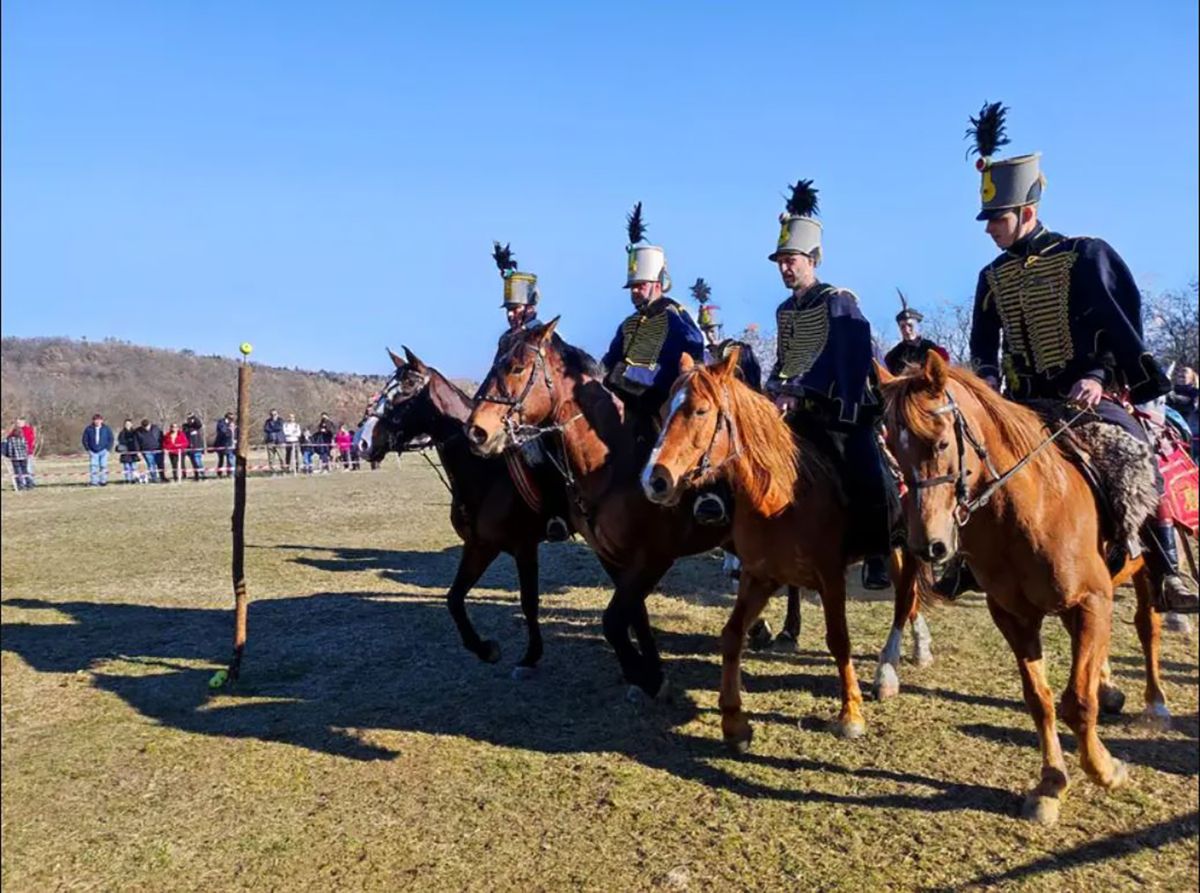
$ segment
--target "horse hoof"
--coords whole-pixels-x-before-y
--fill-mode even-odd
[[[1164,631],[1181,634],[1189,634],[1193,631],[1189,618],[1185,615],[1175,612],[1168,612],[1163,616],[1162,627]]]
[[[487,663],[492,664],[497,663],[501,658],[501,649],[498,643],[493,640],[484,640],[478,653],[480,659]]]
[[[866,730],[865,722],[859,718],[855,720],[839,721],[837,730],[840,737],[844,739],[851,740],[860,738],[865,734]]]
[[[1146,705],[1141,715],[1140,723],[1153,730],[1162,732],[1169,731],[1172,725],[1172,716],[1167,706],[1161,702]]]
[[[750,649],[756,651],[761,651],[771,647],[773,640],[773,634],[769,623],[764,620],[759,620],[750,630],[747,637],[747,643]]]
[[[745,736],[731,735],[725,736],[725,742],[726,746],[732,755],[741,756],[749,752],[752,738],[752,733],[748,728]]]
[[[915,665],[919,668],[927,668],[933,665],[935,661],[932,650],[927,646],[915,648],[912,659]]]
[[[772,644],[772,650],[784,653],[796,653],[799,649],[799,644],[796,636],[785,630],[780,633],[774,640]]]
[[[1109,781],[1104,787],[1110,791],[1114,791],[1126,786],[1129,784],[1130,778],[1128,768],[1126,763],[1120,760],[1112,758],[1113,770]]]
[[[1101,711],[1104,715],[1113,716],[1118,715],[1122,712],[1125,702],[1125,697],[1124,693],[1115,687],[1107,686],[1101,686],[1099,693],[1099,704]]]
[[[900,682],[895,668],[890,664],[880,664],[877,669],[873,686],[876,699],[881,701],[897,696],[900,690]]]
[[[535,666],[516,665],[512,671],[512,679],[519,681],[529,680],[535,678],[538,674],[538,668]]]
[[[1038,794],[1031,794],[1026,797],[1022,806],[1021,815],[1024,819],[1048,826],[1054,824],[1058,821],[1060,810],[1060,800],[1054,797],[1050,797]]]

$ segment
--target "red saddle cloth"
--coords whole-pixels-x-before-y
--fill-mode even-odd
[[[520,455],[520,450],[513,449],[505,452],[504,456],[510,477],[523,500],[534,513],[540,514],[542,510],[542,502],[540,490],[531,475],[528,468]]]
[[[1165,498],[1174,521],[1196,535],[1200,526],[1200,471],[1190,456],[1189,444],[1180,437],[1171,426],[1163,423],[1154,416],[1137,410],[1136,416],[1148,432],[1155,447],[1156,456],[1165,486]]]

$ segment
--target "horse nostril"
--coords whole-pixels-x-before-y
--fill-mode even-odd
[[[662,476],[656,475],[651,480],[651,489],[655,494],[660,496],[665,494],[668,489],[668,483]]]
[[[468,440],[473,444],[477,446],[481,446],[487,442],[487,434],[479,425],[473,425],[468,427],[467,434]]]
[[[944,542],[940,540],[934,540],[929,543],[928,552],[930,560],[937,562],[944,560],[948,554],[948,549]]]

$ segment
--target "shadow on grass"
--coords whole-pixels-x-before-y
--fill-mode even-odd
[[[1101,739],[1114,757],[1132,764],[1148,767],[1164,773],[1194,778],[1200,771],[1200,755],[1194,743],[1194,735],[1181,737],[1156,735],[1149,737],[1122,738],[1113,736],[1110,729],[1101,729]],[[1031,760],[1036,756],[1039,745],[1037,734],[1031,730],[982,724],[966,724],[958,727],[964,734],[994,742],[1026,747],[1031,751]],[[1077,745],[1074,735],[1059,732],[1063,752],[1076,753]]]
[[[1195,839],[1200,828],[1200,814],[1194,811],[1138,830],[1113,834],[1062,852],[1057,852],[999,873],[985,874],[953,887],[926,888],[931,891],[946,892],[976,888],[991,888],[1005,883],[1027,879],[1044,873],[1059,874],[1066,870],[1126,857],[1140,850],[1159,849],[1177,841]]]
[[[606,643],[599,637],[599,611],[557,607],[546,609],[544,623],[549,646],[542,676],[521,683],[510,679],[508,660],[494,666],[478,663],[463,650],[440,600],[391,594],[329,592],[251,602],[249,620],[250,636],[242,680],[232,689],[210,698],[206,682],[232,636],[230,611],[27,599],[4,600],[5,608],[65,614],[70,622],[10,622],[3,625],[2,645],[40,673],[88,673],[95,688],[118,696],[140,714],[168,727],[195,734],[278,742],[354,760],[390,760],[399,755],[398,731],[454,736],[542,753],[618,752],[649,767],[746,797],[933,811],[976,810],[1012,815],[1017,803],[1011,791],[984,785],[955,785],[915,773],[850,768],[818,760],[751,755],[732,762],[720,741],[679,732],[698,712],[685,693],[672,704],[628,704]],[[487,600],[473,604],[480,631],[506,644],[524,639],[523,619],[516,603]],[[716,688],[720,668],[708,661],[686,658],[668,662],[676,686]],[[736,768],[747,763],[806,774],[803,785],[776,786],[742,777]],[[814,687],[833,698],[833,678],[795,674],[786,682]],[[870,788],[881,783],[918,789],[871,793]]]

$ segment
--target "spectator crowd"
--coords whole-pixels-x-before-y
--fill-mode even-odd
[[[121,467],[121,482],[128,484],[177,482],[190,476],[193,481],[233,476],[236,465],[237,426],[233,412],[227,412],[214,424],[211,439],[198,412],[189,413],[181,423],[169,422],[165,429],[143,417],[138,424],[126,417],[116,435],[99,412],[81,434],[81,445],[89,460],[88,486],[102,487],[108,485],[110,455],[115,453]],[[268,463],[265,469],[274,476],[288,473],[323,474],[340,465],[343,470],[360,470],[361,464],[354,432],[345,422],[336,423],[324,412],[312,427],[302,427],[291,413],[285,420],[272,408],[262,426],[262,443],[266,446]],[[3,455],[10,460],[13,481],[18,490],[33,489],[35,482],[33,462],[37,443],[36,429],[19,416],[3,440]],[[206,465],[206,453],[216,459],[212,468]]]

